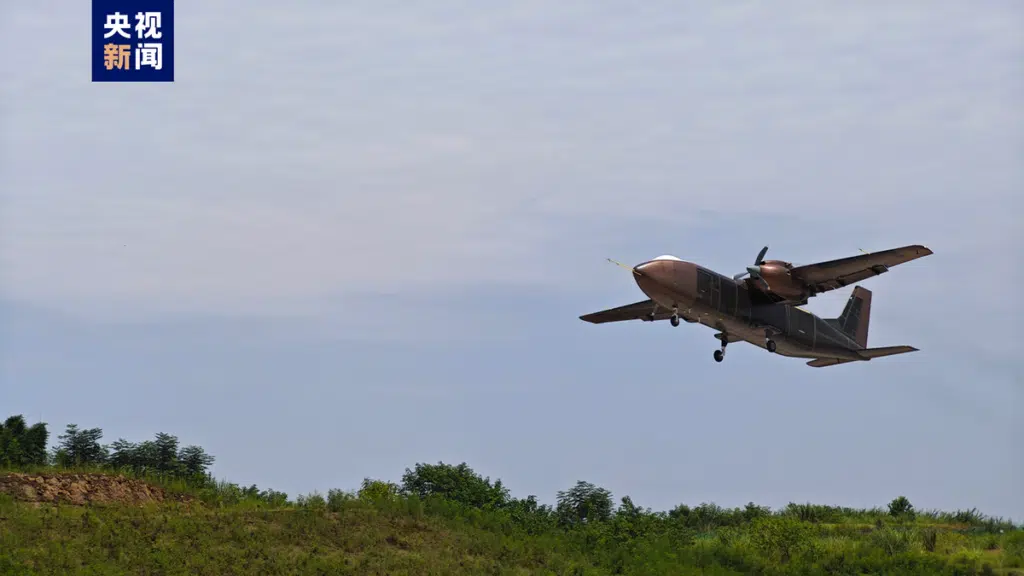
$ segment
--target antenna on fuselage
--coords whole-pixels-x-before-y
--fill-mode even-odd
[[[610,258],[607,258],[608,261],[620,267],[629,271],[634,274],[637,274],[633,267],[631,267],[620,262],[614,260]]]

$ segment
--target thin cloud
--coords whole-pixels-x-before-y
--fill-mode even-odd
[[[141,310],[265,312],[299,307],[306,300],[370,292],[428,291],[472,284],[527,283],[555,288],[578,287],[561,250],[584,223],[631,219],[690,227],[700,212],[747,215],[774,237],[806,235],[772,224],[795,209],[822,219],[863,219],[876,230],[901,231],[877,236],[879,246],[895,239],[935,238],[960,266],[977,258],[994,266],[1022,243],[1004,214],[1020,212],[1021,82],[1014,73],[1024,51],[1013,21],[1015,5],[991,5],[988,11],[955,3],[866,8],[799,3],[786,9],[748,4],[711,7],[654,2],[635,13],[583,2],[483,8],[452,2],[413,5],[397,14],[374,5],[303,8],[257,2],[238,7],[206,5],[179,8],[176,84],[168,86],[91,85],[76,47],[87,45],[86,9],[50,11],[45,4],[12,7],[2,42],[10,51],[34,34],[52,30],[55,41],[3,64],[5,109],[11,111],[2,133],[2,290],[10,296],[67,308],[131,301]]]

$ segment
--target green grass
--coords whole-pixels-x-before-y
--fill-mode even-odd
[[[548,515],[504,509],[478,509],[435,497],[357,494],[341,491],[308,495],[289,502],[279,495],[224,483],[195,486],[183,481],[149,476],[148,480],[171,490],[193,495],[201,504],[105,505],[77,506],[28,504],[0,493],[0,574],[502,574],[703,574],[887,574],[1024,574],[1024,530],[1004,522],[988,519],[973,511],[953,513],[927,512],[896,519],[885,510],[857,510],[815,505],[797,505],[775,512],[755,508],[728,510],[710,504],[658,514],[636,509],[615,513],[607,520],[563,528]]]

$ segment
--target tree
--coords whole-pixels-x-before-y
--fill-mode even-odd
[[[530,495],[523,499],[511,499],[505,508],[515,523],[524,529],[530,534],[542,533],[556,522],[556,518],[553,507],[546,505],[539,505],[535,495]]]
[[[629,496],[622,496],[619,507],[615,514],[625,518],[635,519],[645,513],[643,509],[635,505]]]
[[[129,469],[135,471],[139,468],[136,456],[136,445],[123,438],[120,438],[108,447],[109,454],[108,461],[108,465],[115,469]]]
[[[771,515],[771,511],[768,507],[756,505],[754,502],[748,502],[744,508],[742,514],[745,521],[750,522],[758,518],[766,517]]]
[[[46,423],[38,422],[25,430],[21,442],[21,446],[24,456],[23,464],[28,465],[41,466],[46,464],[47,458],[47,446],[49,438],[49,433]]]
[[[109,447],[108,465],[116,469],[128,469],[136,473],[160,472],[160,457],[158,448],[155,442],[149,440],[138,443],[133,443],[123,439],[119,439]]]
[[[68,424],[65,433],[58,437],[59,441],[57,452],[58,464],[66,467],[86,465],[101,465],[105,463],[108,455],[107,449],[100,445],[99,441],[102,437],[102,430],[98,428],[80,430],[76,424]]]
[[[418,463],[413,471],[407,468],[402,478],[402,491],[407,494],[415,494],[423,498],[433,495],[440,496],[452,501],[479,508],[495,507],[503,507],[509,503],[509,492],[498,479],[492,486],[489,478],[484,478],[477,474],[465,463],[455,466],[441,462],[435,465]]]
[[[901,495],[891,501],[888,506],[890,516],[897,517],[897,518],[902,517],[913,519],[915,515],[914,508],[909,499]]]
[[[0,426],[0,433],[3,433],[7,439],[19,438],[24,434],[27,427],[23,415],[15,415],[7,418]]]
[[[175,436],[164,433],[158,433],[154,440],[145,441],[136,444],[120,438],[110,446],[109,465],[114,468],[126,468],[138,473],[151,472],[192,477],[204,475],[215,459],[199,446],[191,445],[178,449],[179,440]]]
[[[161,432],[156,434],[155,440],[153,443],[155,449],[153,467],[158,471],[162,473],[173,473],[178,471],[178,438],[172,435]]]
[[[18,467],[37,465],[44,465],[46,461],[46,446],[49,435],[45,423],[37,423],[28,427],[22,415],[15,415],[7,418],[0,426],[0,465]]]
[[[645,509],[636,505],[629,496],[622,496],[619,506],[612,517],[612,537],[621,544],[631,550],[635,539],[649,532],[662,517],[652,513],[650,509]]]
[[[204,475],[215,459],[198,446],[192,445],[180,448],[178,438],[168,433],[157,433],[155,439],[136,443],[120,438],[109,446],[101,446],[102,430],[98,428],[82,430],[75,424],[68,424],[65,433],[58,437],[59,442],[51,456],[47,451],[49,433],[46,423],[37,423],[28,427],[22,415],[8,417],[0,426],[0,466],[22,467],[35,465],[43,466],[49,463],[63,467],[82,466],[108,466],[114,469],[126,469],[137,473],[154,472],[179,476],[195,477]]]
[[[206,474],[208,467],[212,465],[214,461],[214,457],[206,453],[202,447],[192,445],[181,448],[177,456],[179,462],[184,473],[189,476],[198,476]]]
[[[556,510],[560,524],[571,526],[598,521],[606,520],[611,517],[614,504],[610,491],[581,480],[572,489],[557,492],[557,506]]]

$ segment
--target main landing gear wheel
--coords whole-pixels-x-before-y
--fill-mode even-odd
[[[670,318],[670,322],[673,327],[677,327],[680,323],[680,319],[678,315],[674,315]]]
[[[716,362],[721,362],[724,360],[724,356],[726,348],[728,341],[728,337],[723,333],[721,340],[722,342],[721,349],[714,351],[714,358]]]
[[[765,345],[767,349],[770,353],[776,353],[776,343],[772,340],[771,335],[772,335],[770,330],[766,328],[765,333]]]

